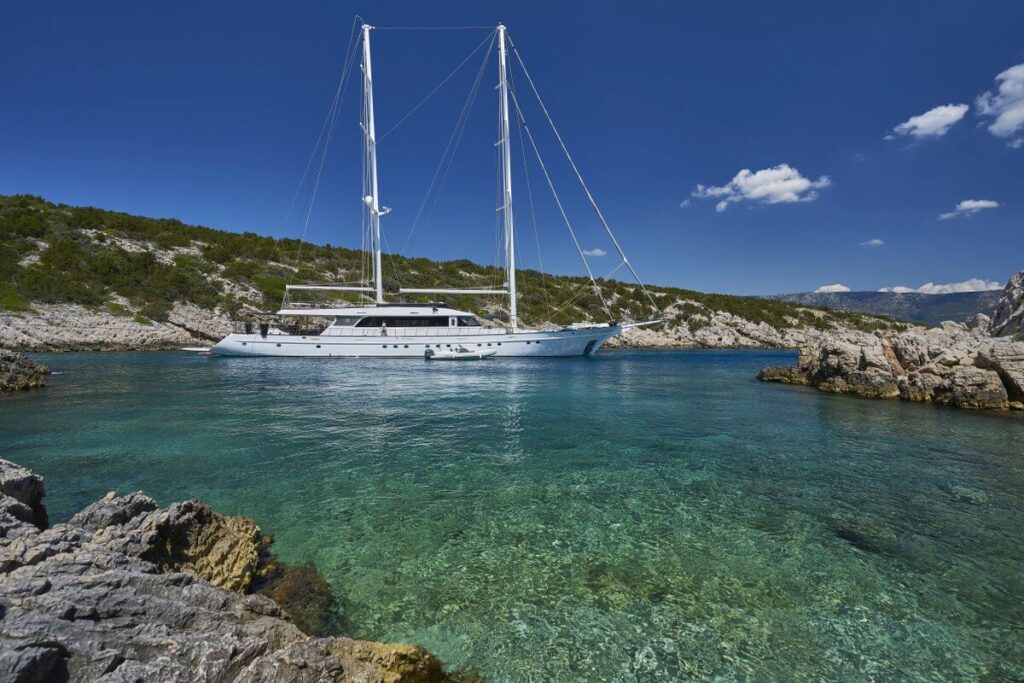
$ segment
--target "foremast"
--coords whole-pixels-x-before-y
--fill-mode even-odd
[[[497,27],[498,38],[499,78],[499,101],[501,162],[503,191],[501,208],[503,215],[509,303],[509,324],[514,330],[518,325],[516,286],[514,225],[512,207],[511,165],[509,123],[506,39],[505,26],[500,23]]]
[[[364,120],[363,124],[364,142],[368,179],[367,195],[362,198],[368,210],[373,252],[373,275],[375,291],[375,301],[379,304],[384,303],[383,291],[381,233],[380,226],[380,217],[388,212],[386,208],[382,211],[379,204],[375,122],[374,113],[372,68],[370,44],[370,32],[372,28],[369,24],[362,24],[363,58],[362,70],[363,76]]]

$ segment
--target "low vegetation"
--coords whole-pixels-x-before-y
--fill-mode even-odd
[[[364,253],[355,250],[188,225],[173,219],[155,219],[93,208],[55,204],[33,195],[0,196],[0,309],[15,312],[29,311],[33,303],[73,303],[145,321],[165,321],[176,302],[189,302],[207,309],[219,308],[239,318],[251,315],[255,307],[273,310],[280,304],[287,282],[354,283],[369,269]],[[672,324],[685,324],[693,331],[709,325],[711,312],[727,313],[778,328],[793,326],[830,327],[834,322],[863,329],[903,326],[894,320],[824,309],[815,309],[770,299],[704,293],[676,288],[649,288]],[[551,275],[527,269],[519,272],[521,318],[528,323],[565,323],[587,319],[604,320],[608,317],[585,277]],[[500,287],[504,279],[501,270],[463,260],[441,262],[386,254],[385,289],[394,292],[400,287]],[[659,316],[638,287],[615,280],[599,282],[614,319],[643,320]],[[487,316],[499,315],[494,298],[462,295],[446,298],[449,304]]]

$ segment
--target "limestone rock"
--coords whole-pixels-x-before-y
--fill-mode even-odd
[[[235,681],[306,681],[313,682],[434,683],[448,680],[439,662],[420,647],[355,641],[347,638],[311,638],[298,629],[274,602],[262,595],[242,594],[248,550],[257,529],[251,521],[222,516],[195,500],[161,509],[145,495],[108,496],[75,516],[69,523],[43,530],[4,511],[39,504],[43,491],[41,478],[10,462],[0,462],[0,681],[205,681],[211,683]],[[236,590],[219,589],[198,575],[224,577]],[[212,566],[224,560],[226,568]]]
[[[176,304],[166,322],[146,321],[71,304],[37,304],[29,312],[0,314],[0,348],[15,349],[25,351],[87,351],[176,349],[182,346],[200,344],[223,337],[222,333],[229,329],[231,323],[226,316],[190,305]]]
[[[928,401],[970,409],[1006,410],[1012,408],[1011,403],[1024,402],[1024,341],[989,337],[977,326],[973,331],[958,323],[948,322],[937,328],[869,333],[846,330],[836,330],[808,340],[800,349],[798,367],[766,367],[757,375],[761,380],[810,385],[823,391],[885,399],[899,398],[906,401],[921,402]]]
[[[970,330],[979,330],[984,331],[987,335],[991,322],[991,318],[987,315],[983,313],[976,313],[965,320],[966,327]]]
[[[49,372],[48,366],[35,363],[20,353],[9,351],[0,350],[0,391],[15,391],[41,387],[46,384],[46,376]]]
[[[933,401],[935,394],[935,390],[943,384],[942,379],[936,375],[926,373],[912,372],[907,375],[901,376],[897,380],[901,400],[916,402]]]
[[[1007,283],[1002,297],[994,310],[990,326],[990,331],[993,336],[1005,336],[1024,335],[1024,270],[1012,276]]]
[[[971,367],[957,367],[951,374],[947,381],[936,389],[934,399],[936,403],[970,409],[1009,409],[1007,393],[997,373],[994,371]]]
[[[215,512],[207,505],[196,500],[173,504],[160,510],[154,500],[138,492],[119,498],[112,493],[74,516],[68,523],[91,532],[113,547],[138,556],[156,565],[159,570],[189,573],[218,587],[239,591],[248,590],[255,575],[259,559],[261,536],[259,528],[249,519],[241,517],[227,517]]]
[[[6,460],[0,460],[0,501],[3,505],[3,512],[10,515],[19,521],[32,524],[41,530],[47,528],[47,516],[42,501],[46,494],[43,478],[26,469]]]
[[[852,394],[868,398],[888,399],[900,397],[900,390],[895,378],[891,374],[876,368],[871,368],[867,370],[859,370],[840,376],[830,377],[817,385],[820,390],[835,393]]]
[[[1012,341],[1005,339],[996,339],[980,348],[975,364],[979,367],[997,372],[1005,387],[1009,398],[1014,401],[1024,401],[1024,341]]]

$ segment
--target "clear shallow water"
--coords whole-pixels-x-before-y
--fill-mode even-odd
[[[786,352],[603,352],[594,358],[464,363],[225,359],[173,354],[69,354],[44,357],[57,372],[47,390],[0,398],[0,454],[46,475],[51,520],[61,521],[110,490],[144,490],[163,503],[196,496],[225,512],[249,515],[276,537],[276,552],[286,561],[314,560],[342,600],[350,636],[422,643],[454,668],[474,669],[493,681],[616,680],[1021,680],[1024,667],[1024,419],[832,396],[753,380],[757,368],[793,359]]]

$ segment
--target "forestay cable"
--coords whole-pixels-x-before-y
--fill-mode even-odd
[[[535,155],[574,244],[580,256],[592,285],[593,289],[610,319],[612,315],[610,309],[604,298],[603,294],[594,277],[588,261],[576,236],[564,207],[554,187],[553,183],[541,156],[538,148],[523,114],[514,90],[513,88],[510,92],[519,118],[534,151]]]
[[[655,309],[660,315],[660,308],[629,261],[598,206],[568,150],[526,67],[524,62],[513,41],[509,38],[512,49],[545,116],[569,163],[597,216],[620,256],[644,294]]]

